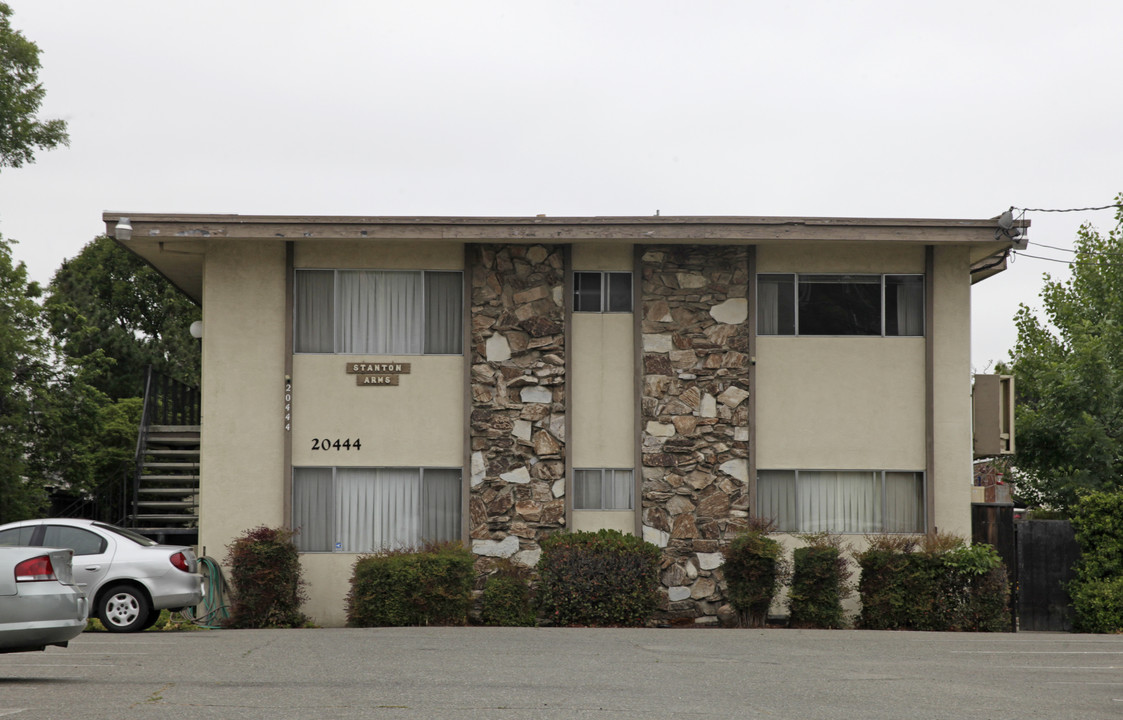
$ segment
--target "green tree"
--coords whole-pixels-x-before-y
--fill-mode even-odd
[[[37,116],[46,91],[38,81],[39,65],[39,47],[10,26],[12,10],[6,3],[0,2],[0,167],[19,167],[25,163],[33,163],[36,149],[47,149],[70,144],[65,121],[59,119],[41,120]]]
[[[1086,224],[1079,230],[1069,279],[1060,282],[1046,275],[1041,295],[1044,318],[1040,318],[1030,306],[1022,305],[1016,315],[1018,338],[1009,364],[999,365],[999,372],[1012,372],[1016,378],[1016,492],[1027,504],[1069,510],[1084,491],[1123,489],[1123,207],[1116,214],[1116,227],[1105,235]],[[1116,200],[1123,206],[1123,193]]]
[[[161,275],[107,236],[99,236],[85,246],[77,256],[64,262],[52,279],[44,305],[52,333],[59,341],[66,359],[79,361],[102,354],[111,362],[102,365],[92,383],[112,399],[142,396],[145,367],[150,364],[163,374],[192,385],[199,383],[200,352],[198,342],[189,335],[190,324],[200,318],[200,310]]]
[[[56,349],[46,329],[38,299],[42,292],[37,283],[28,280],[26,265],[14,261],[10,243],[0,237],[0,522],[30,517],[40,513],[46,507],[48,486],[64,486],[80,492],[93,482],[93,467],[80,458],[89,427],[98,427],[97,417],[106,397],[87,383],[87,369],[97,361],[96,356],[85,362],[59,366],[55,361]]]

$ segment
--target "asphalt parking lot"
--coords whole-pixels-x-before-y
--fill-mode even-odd
[[[952,634],[861,631],[433,628],[212,631],[129,635],[83,634],[66,649],[0,656],[0,718],[385,718],[867,718],[871,720],[905,718],[1107,718],[1123,716],[1123,636],[1048,634]]]

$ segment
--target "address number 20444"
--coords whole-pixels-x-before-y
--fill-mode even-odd
[[[312,438],[312,451],[332,451],[340,451],[361,450],[362,446],[361,439],[357,438],[353,439]]]

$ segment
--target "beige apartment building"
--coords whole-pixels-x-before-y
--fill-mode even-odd
[[[358,554],[435,539],[463,540],[477,555],[482,573],[498,557],[533,566],[542,536],[562,530],[613,528],[642,536],[663,549],[668,612],[702,624],[715,622],[723,600],[720,550],[755,515],[773,517],[785,534],[828,531],[852,535],[948,531],[970,536],[971,464],[970,285],[1004,269],[1012,237],[993,220],[748,217],[303,217],[105,213],[106,230],[203,307],[203,355],[199,539],[203,551],[218,558],[241,531],[260,525],[296,527],[310,596],[307,611],[321,625],[341,625],[351,567]]]

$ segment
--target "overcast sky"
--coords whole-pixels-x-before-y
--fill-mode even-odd
[[[9,0],[13,26],[39,45],[47,95],[42,115],[68,120],[72,146],[42,154],[34,165],[0,171],[0,229],[37,281],[48,282],[59,264],[104,230],[101,211],[267,214],[412,215],[759,215],[986,218],[1010,208],[1073,208],[1107,205],[1123,187],[1122,2],[976,0],[933,3],[844,1],[635,2],[335,1]],[[1043,272],[1064,276],[1067,266],[1020,255],[1007,271],[974,287],[973,359],[977,372],[1006,357],[1016,336],[1011,318],[1020,302],[1036,306]],[[1082,221],[1110,230],[1112,211],[1056,214],[1031,213],[1030,254],[1069,259],[1070,254],[1033,245],[1070,246]]]

